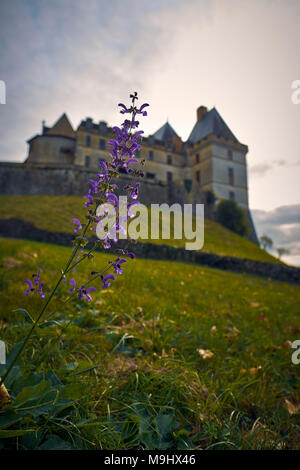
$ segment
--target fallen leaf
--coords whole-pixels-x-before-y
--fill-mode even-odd
[[[241,333],[240,332],[235,326],[233,327],[227,327],[225,328],[227,332],[229,332],[232,336],[236,336]]]
[[[260,366],[256,367],[255,367],[248,369],[244,369],[244,368],[240,370],[240,374],[245,374],[249,373],[249,376],[250,374],[253,378],[258,372],[258,371],[262,369],[262,367]]]
[[[0,408],[6,404],[11,401],[11,399],[7,390],[4,384],[2,384],[0,388]]]
[[[252,368],[249,369],[249,371],[250,375],[252,376],[256,376],[256,374],[263,368],[260,366]]]
[[[292,415],[297,414],[300,409],[300,403],[294,403],[292,402],[286,398],[284,398],[284,401],[289,414]]]
[[[214,355],[215,354],[211,351],[207,349],[205,350],[206,349],[197,348],[196,350],[200,357],[204,360],[212,358]]]
[[[281,344],[281,347],[284,349],[290,349],[292,348],[292,344],[291,341],[287,340],[285,341]]]
[[[251,308],[256,308],[260,306],[260,304],[259,303],[255,301],[251,301],[249,305],[250,305]]]
[[[163,347],[161,355],[158,355],[158,354],[154,352],[153,355],[155,357],[160,358],[158,359],[168,358],[169,356],[166,352],[164,348]]]
[[[210,333],[214,333],[213,334],[217,332],[217,327],[218,326],[214,325],[212,326],[210,331],[212,332]]]
[[[143,313],[143,308],[139,306],[136,308],[136,314],[138,315],[142,315]]]
[[[265,314],[261,314],[258,316],[258,320],[262,321],[267,322],[268,320],[267,316]]]

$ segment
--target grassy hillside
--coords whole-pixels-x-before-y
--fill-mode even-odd
[[[62,285],[48,313],[61,323],[38,331],[22,359],[27,368],[43,371],[56,370],[59,376],[70,371],[72,378],[85,387],[78,405],[83,404],[84,414],[98,425],[67,427],[73,438],[84,447],[114,449],[146,448],[289,449],[298,447],[297,409],[300,399],[298,366],[293,365],[287,340],[299,339],[299,316],[300,294],[298,286],[181,263],[146,260],[135,260],[127,262],[123,273],[108,290],[93,292],[93,302],[85,303],[75,298],[66,303],[68,286]],[[0,336],[10,347],[27,331],[21,315],[12,311],[19,307],[26,308],[34,318],[43,302],[39,297],[23,295],[24,281],[40,267],[47,294],[70,252],[69,248],[20,240],[0,239],[0,270],[1,286],[0,309]],[[51,424],[51,434],[68,440],[63,423],[53,419],[46,423],[31,416],[22,426],[44,432]],[[99,253],[75,275],[84,282],[90,270],[100,269],[108,262],[109,256]],[[89,368],[96,363],[100,364],[93,371],[76,376],[76,371]],[[21,449],[24,442],[21,437],[17,446]],[[72,325],[65,326],[70,319],[76,322]]]
[[[16,196],[0,195],[0,218],[18,217],[32,222],[38,227],[52,231],[72,232],[73,226],[71,219],[75,217],[84,222],[85,210],[82,197],[68,196]],[[216,223],[207,219],[205,222],[205,239],[203,251],[214,253],[221,255],[234,256],[268,262],[278,262],[278,260],[248,240],[239,236]],[[154,243],[159,243],[170,244],[174,246],[183,246],[186,240],[150,240]]]

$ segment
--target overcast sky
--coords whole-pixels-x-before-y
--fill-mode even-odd
[[[275,245],[287,246],[292,253],[286,260],[300,265],[300,183],[300,104],[292,104],[292,82],[300,79],[300,0],[84,0],[0,0],[0,79],[5,81],[7,88],[6,105],[0,105],[0,160],[23,161],[27,153],[26,140],[41,130],[41,121],[45,119],[47,125],[52,125],[62,113],[66,112],[75,128],[84,117],[91,116],[95,121],[106,120],[111,126],[120,122],[116,104],[125,101],[129,91],[137,90],[142,100],[150,103],[149,117],[143,120],[146,134],[154,133],[167,119],[185,141],[195,123],[196,109],[199,105],[215,106],[239,140],[249,146],[248,163],[250,204],[259,235],[265,232],[274,237]],[[284,222],[285,214],[289,214],[289,223]]]

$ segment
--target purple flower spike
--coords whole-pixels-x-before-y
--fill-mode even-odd
[[[104,289],[108,288],[111,284],[111,282],[109,281],[115,280],[115,276],[114,278],[113,274],[109,274],[105,277],[103,277],[103,275],[101,275],[101,279],[103,284],[102,287],[102,289]]]
[[[75,218],[71,220],[73,221],[71,222],[73,222],[78,226],[74,228],[74,232],[76,232],[77,234],[78,230],[82,229],[82,226],[79,220]]]
[[[33,288],[32,282],[29,280],[27,280],[23,282],[27,283],[29,288],[28,289],[24,291],[24,295],[28,295],[29,294],[35,290],[35,288]]]
[[[129,258],[134,259],[135,258],[135,254],[133,252],[129,252],[125,255]]]
[[[72,286],[72,287],[68,292],[68,294],[72,294],[76,289],[76,283],[75,279],[70,279],[69,283],[70,282]]]

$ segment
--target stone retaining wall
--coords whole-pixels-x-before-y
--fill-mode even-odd
[[[278,263],[268,263],[246,259],[242,259],[234,257],[224,256],[202,252],[188,251],[183,248],[175,248],[171,246],[137,242],[132,249],[138,257],[163,260],[188,262],[225,270],[262,276],[276,280],[300,283],[300,268],[293,267]],[[61,232],[52,232],[35,227],[31,222],[27,222],[17,218],[11,218],[9,219],[0,219],[0,236],[6,237],[19,238],[56,244],[61,245],[70,246],[74,235]],[[128,244],[128,240],[120,240],[117,246],[121,248]],[[109,250],[104,251],[109,252]]]

